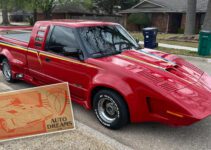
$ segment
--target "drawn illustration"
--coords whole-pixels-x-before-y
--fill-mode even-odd
[[[53,88],[49,86],[49,87],[45,89],[46,88],[39,89],[35,91],[31,91],[22,93],[19,93],[12,95],[0,97],[0,127],[5,133],[10,135],[13,134],[19,134],[18,130],[23,130],[23,129],[36,127],[37,131],[47,131],[46,127],[46,123],[49,120],[56,118],[63,117],[72,119],[70,108],[70,97],[68,96],[68,92],[67,88],[57,87]],[[35,126],[39,125],[40,124],[42,128],[38,128]],[[28,132],[30,131],[25,131]],[[0,136],[1,138],[1,133]]]

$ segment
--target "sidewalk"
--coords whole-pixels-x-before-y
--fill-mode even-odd
[[[163,43],[159,43],[159,47],[169,48],[174,49],[185,50],[194,51],[192,52],[197,52],[198,50],[198,48],[189,47],[176,45],[165,44]],[[142,41],[138,42],[143,45],[145,43]]]

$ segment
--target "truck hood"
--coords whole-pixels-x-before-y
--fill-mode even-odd
[[[128,71],[134,75],[139,77],[143,80],[145,78],[150,81],[155,85],[160,85],[164,87],[162,88],[169,90],[169,89],[174,90],[180,89],[183,88],[189,84],[191,84],[195,83],[199,80],[203,73],[201,70],[189,63],[180,58],[176,57],[173,55],[168,54],[157,51],[145,49],[141,50],[128,50],[118,55],[111,56],[102,58],[96,59],[98,63],[97,64],[104,67],[106,66],[108,69],[112,70],[112,69],[121,73],[122,74],[126,74],[125,70],[126,71]]]
[[[170,97],[174,97],[180,105],[182,105],[190,112],[191,116],[194,116],[195,118],[202,119],[210,115],[211,115],[211,78],[208,74],[204,73],[203,75],[197,83],[190,85],[182,89],[170,93]]]

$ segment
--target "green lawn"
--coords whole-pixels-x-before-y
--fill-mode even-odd
[[[179,55],[194,56],[199,56],[197,52],[189,51],[185,50],[171,49],[160,47],[154,49],[158,50],[169,53]]]
[[[177,37],[182,37],[185,35],[181,34],[161,34],[159,33],[157,37],[157,41],[160,43],[170,44],[173,45],[177,45],[191,47],[197,48],[198,47],[198,43],[193,42],[181,41],[176,41],[166,40],[172,37],[179,36]],[[142,33],[135,32],[131,32],[132,36],[137,39],[141,41],[144,41],[144,38]]]
[[[166,40],[172,37],[176,37],[174,36],[180,37],[184,37],[184,35],[182,34],[161,34],[159,33],[157,37],[157,39],[158,43],[162,43],[175,45],[186,46],[191,47],[198,48],[198,43],[183,41],[174,41]],[[191,56],[198,57],[203,57],[201,56],[197,54],[199,53],[195,52],[186,50],[174,49],[159,47],[154,49],[169,53],[179,55]],[[135,32],[131,32],[132,36],[137,39],[141,41],[144,41],[144,38],[142,33]],[[204,57],[205,58],[211,58],[211,56],[206,56],[208,57]]]
[[[197,54],[199,53],[195,52],[186,50],[172,49],[165,48],[161,47],[159,47],[154,49],[159,50],[167,53],[179,55],[191,56],[195,57],[204,57],[199,55]],[[207,56],[205,57],[203,58],[211,58],[211,56]]]

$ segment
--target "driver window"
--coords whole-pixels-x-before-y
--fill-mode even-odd
[[[77,58],[78,60],[78,53],[75,53],[79,50],[79,46],[76,41],[74,33],[72,28],[59,26],[55,26],[50,37],[46,50],[47,51],[60,55],[70,57]]]

